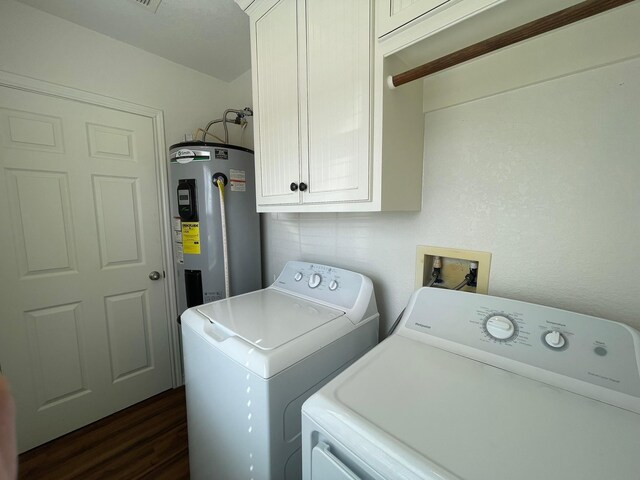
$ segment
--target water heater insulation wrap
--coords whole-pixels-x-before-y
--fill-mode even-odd
[[[214,179],[220,176],[228,182],[225,187],[225,209],[227,226],[230,286],[231,295],[237,295],[261,288],[261,270],[260,225],[255,203],[255,172],[253,151],[237,146],[204,142],[189,142],[173,145],[170,150],[170,197],[173,237],[173,245],[179,313],[196,304],[211,302],[225,297],[223,246],[221,226],[220,195]]]

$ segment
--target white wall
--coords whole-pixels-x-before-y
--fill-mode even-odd
[[[228,101],[230,108],[241,109],[248,107],[253,108],[252,99],[252,79],[251,70],[246,71],[230,84],[230,89]],[[243,133],[238,127],[229,126],[229,130],[237,144],[241,138],[241,146],[253,149],[254,142],[253,131],[254,120],[250,118]]]
[[[12,0],[0,0],[0,69],[13,73],[116,98],[163,110],[167,145],[181,141],[185,133],[190,133],[198,127],[203,127],[208,121],[220,117],[225,108],[242,108],[250,103],[251,89],[241,77],[237,87],[131,46]],[[237,141],[239,129],[230,127],[232,141]],[[239,105],[229,105],[230,98]]]
[[[491,294],[540,303],[621,321],[640,328],[638,312],[640,293],[640,156],[640,49],[636,49],[634,59],[611,58],[611,65],[598,57],[590,67],[581,62],[571,74],[558,75],[555,71],[531,84],[522,79],[501,93],[486,95],[492,88],[479,88],[483,99],[463,98],[462,103],[426,113],[423,208],[420,213],[323,214],[266,214],[264,228],[267,281],[290,259],[303,259],[346,267],[365,273],[373,279],[385,328],[400,313],[413,289],[416,245],[429,245],[486,251],[493,253],[489,290]],[[495,54],[462,67],[469,75],[489,61],[494,71],[506,76],[515,68],[512,49],[501,61]],[[550,35],[528,43],[517,63],[545,62]],[[439,78],[439,88],[458,84],[455,69]],[[556,47],[561,48],[563,29],[556,38]]]

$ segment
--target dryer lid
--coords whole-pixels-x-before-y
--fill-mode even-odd
[[[639,478],[640,415],[526,378],[395,334],[391,336],[304,403],[303,412],[334,435],[335,439],[386,478],[458,480],[462,479],[495,480],[579,479],[594,480],[605,478]]]
[[[345,314],[343,311],[332,308],[272,289],[267,288],[259,291],[226,299],[197,307],[196,310],[210,321],[225,330],[231,335],[235,335],[261,349],[266,351],[275,349]]]

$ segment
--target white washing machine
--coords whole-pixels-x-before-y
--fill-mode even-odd
[[[266,480],[301,479],[301,405],[308,397],[377,343],[379,318],[371,280],[361,274],[329,266],[299,262],[288,262],[275,283],[265,289],[191,308],[182,314],[182,324],[188,427],[190,472],[192,480]]]
[[[628,480],[640,478],[640,337],[637,331],[612,321],[516,301],[462,292],[423,288],[413,295],[397,331],[309,399],[303,406],[303,478],[307,480],[365,479],[492,480]]]

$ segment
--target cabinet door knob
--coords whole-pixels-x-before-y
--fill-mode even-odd
[[[290,185],[290,190],[294,192],[298,190],[298,184],[297,184],[293,182]]]
[[[301,182],[299,186],[300,191],[304,192],[305,191],[306,191],[308,187],[306,183]]]

